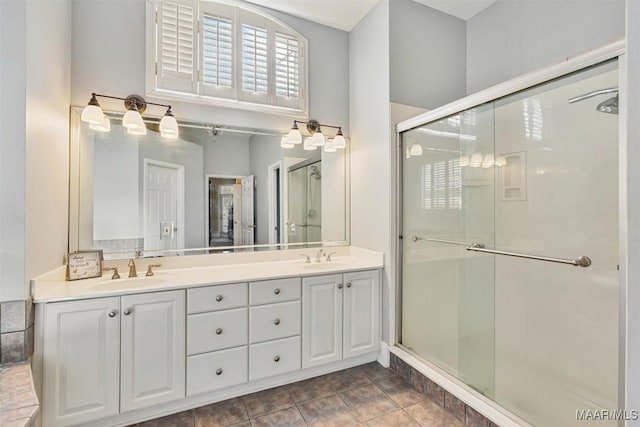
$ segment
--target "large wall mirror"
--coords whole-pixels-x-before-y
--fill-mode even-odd
[[[348,243],[349,149],[327,152],[320,149],[306,151],[301,144],[289,149],[280,147],[281,133],[275,130],[259,130],[180,121],[179,139],[165,139],[158,132],[158,118],[147,118],[147,135],[130,135],[120,124],[120,113],[107,113],[111,118],[111,129],[107,132],[96,131],[80,120],[81,108],[73,107],[71,111],[70,204],[69,250],[102,249],[107,259],[115,259],[136,256],[166,256],[252,250],[268,250],[306,246]]]

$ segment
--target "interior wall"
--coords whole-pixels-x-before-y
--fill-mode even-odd
[[[390,162],[390,124],[389,22],[389,0],[382,0],[362,19],[349,35],[350,52],[349,63],[350,74],[349,107],[351,130],[351,241],[353,245],[384,252],[385,264],[383,279],[383,339],[388,342],[389,332],[389,318],[388,314],[389,288],[391,281],[390,215],[391,205]]]
[[[389,10],[390,84],[390,98],[392,102],[424,108],[431,109],[465,96],[466,76],[466,21],[410,0],[396,0],[390,2]]]
[[[204,173],[214,175],[236,176],[240,177],[249,175],[250,171],[250,139],[249,135],[243,134],[226,134],[222,133],[214,137],[202,138],[196,142],[204,147]]]
[[[608,43],[624,36],[625,1],[621,0],[562,1],[552,0],[528,0],[518,1],[500,0],[467,21],[467,93],[470,94],[530,71],[556,63],[566,58]]]
[[[0,301],[22,300],[25,296],[24,254],[25,240],[25,159],[26,155],[25,136],[26,52],[26,3],[21,1],[0,1],[0,86],[0,159]]]
[[[86,105],[92,92],[124,96],[131,94],[145,94],[145,0],[73,0],[73,33],[71,66],[72,74],[71,100],[73,105]],[[325,123],[343,126],[343,131],[348,135],[349,54],[348,36],[346,32],[274,11],[268,11],[301,33],[309,40],[309,83],[310,117]],[[293,119],[285,116],[172,101],[173,110],[177,117],[229,125],[269,129],[288,130]],[[122,102],[99,99],[104,108],[123,110]],[[161,115],[164,111],[159,107],[149,107],[149,114]],[[146,96],[150,100],[156,99]]]

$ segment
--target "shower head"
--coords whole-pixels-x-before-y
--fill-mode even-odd
[[[614,114],[618,114],[619,109],[618,104],[619,99],[618,95],[613,97],[606,100],[602,102],[596,107],[597,111],[605,113]]]
[[[321,173],[319,169],[316,165],[312,165],[311,168],[312,171],[311,171],[309,175],[310,177],[314,177],[316,180],[320,180],[321,178]]]
[[[600,89],[577,96],[569,99],[568,102],[570,103],[574,103],[586,100],[599,95],[614,93],[617,95],[604,101],[597,105],[596,110],[600,112],[608,113],[613,114],[618,114],[618,87],[613,87],[611,88],[606,88]]]

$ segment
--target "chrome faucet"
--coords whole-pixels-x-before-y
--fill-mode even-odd
[[[128,263],[129,271],[128,277],[137,277],[137,273],[135,263],[133,259],[130,259]]]
[[[317,251],[315,259],[315,263],[316,261],[318,263],[322,261],[321,260],[322,256],[326,255],[325,254],[324,250],[321,249]]]
[[[311,263],[311,259],[310,259],[309,255],[305,254],[301,254],[301,256],[305,257],[306,259],[305,263],[309,264]]]

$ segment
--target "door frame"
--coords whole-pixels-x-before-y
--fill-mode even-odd
[[[205,244],[204,247],[210,247],[209,234],[209,214],[210,216],[209,207],[209,178],[230,179],[241,179],[242,176],[231,175],[211,174],[205,174],[204,193],[204,240]],[[234,210],[235,212],[235,205]]]
[[[280,243],[284,243],[283,238],[283,213],[282,209],[283,191],[283,161],[281,160],[268,166],[268,228],[269,244],[276,244],[276,234],[274,230],[277,225],[279,238]],[[278,198],[275,189],[276,185],[278,186],[280,197],[280,202],[278,205]],[[276,225],[277,216],[277,210],[280,210],[280,219],[279,224]],[[276,171],[279,171],[279,175],[278,182],[276,183]]]
[[[185,166],[183,165],[147,158],[143,158],[143,218],[142,220],[143,240],[146,235],[147,201],[147,179],[149,166],[158,166],[177,170],[177,180],[176,184],[177,190],[176,198],[177,202],[177,225],[178,231],[176,245],[176,250],[179,251],[185,249]]]

